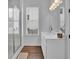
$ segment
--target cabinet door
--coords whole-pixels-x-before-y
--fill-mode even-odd
[[[47,40],[47,59],[65,59],[65,40],[60,39],[62,40],[53,39],[51,40]]]

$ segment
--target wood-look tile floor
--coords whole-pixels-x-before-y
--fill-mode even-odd
[[[44,59],[41,46],[25,46],[22,50],[21,52],[26,53],[28,52],[28,58],[26,59]]]

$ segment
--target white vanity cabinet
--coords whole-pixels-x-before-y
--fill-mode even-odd
[[[64,39],[50,39],[52,40],[49,39],[47,40],[46,41],[46,59],[65,59],[65,43]]]
[[[41,43],[44,57],[44,59],[65,59],[65,39],[63,38],[57,38],[57,36],[55,32],[54,34],[48,33],[42,33],[41,38],[42,43]]]

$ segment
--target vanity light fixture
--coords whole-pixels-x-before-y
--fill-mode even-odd
[[[50,11],[55,10],[62,2],[62,0],[54,0],[54,1],[50,7],[49,8]]]

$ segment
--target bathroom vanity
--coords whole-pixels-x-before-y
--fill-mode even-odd
[[[42,42],[41,43],[44,57],[44,59],[65,59],[65,38],[64,37],[60,38],[58,38],[57,33],[62,33],[60,32],[55,32],[51,33],[43,32],[41,34],[41,40]],[[63,34],[62,32],[63,36],[65,35]]]

